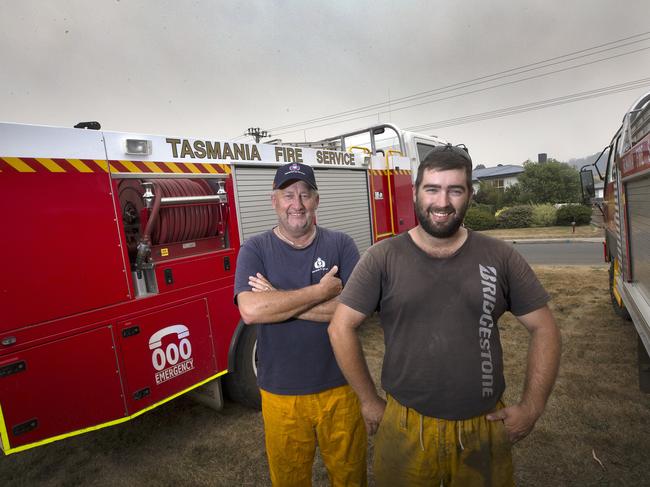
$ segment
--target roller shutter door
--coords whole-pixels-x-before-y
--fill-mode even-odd
[[[626,193],[630,233],[630,249],[633,280],[637,282],[644,292],[646,297],[650,299],[650,176],[643,179],[627,183],[626,188]]]
[[[360,252],[364,253],[371,244],[371,225],[369,207],[369,192],[367,184],[367,172],[362,170],[347,170],[339,169],[335,170],[317,169],[315,171],[320,197],[319,209],[317,215],[318,224],[324,227],[344,232],[353,238]]]
[[[360,252],[364,252],[371,244],[371,228],[366,170],[334,169],[315,169],[316,179],[319,187],[320,201],[317,217],[318,224],[329,229],[338,230],[348,234],[355,240]],[[270,201],[272,183],[276,168],[236,167],[234,173],[236,188],[236,201],[239,217],[240,234],[243,242],[252,236],[268,230],[277,224],[277,218]]]

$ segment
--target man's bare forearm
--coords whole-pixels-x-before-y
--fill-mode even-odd
[[[530,334],[527,362],[527,368],[524,388],[520,402],[487,414],[487,419],[494,421],[500,420],[504,422],[510,441],[514,443],[526,437],[532,430],[536,422],[542,414],[556,379],[559,365],[561,343],[560,334],[549,308],[545,306],[526,315],[517,317],[528,330]]]
[[[312,321],[329,322],[336,308],[337,303],[334,298],[342,291],[342,282],[336,275],[339,266],[333,266],[317,284],[296,290],[286,291],[278,289],[261,273],[249,277],[248,283],[251,287],[251,291],[238,294],[238,305],[243,319],[247,324],[264,323],[279,323],[291,318],[299,318]]]
[[[296,316],[296,318],[318,322],[329,323],[334,315],[338,302],[336,298],[334,298],[316,305],[302,313]]]
[[[247,324],[268,323],[280,323],[305,312],[329,298],[317,284],[300,289],[287,291],[275,290],[261,293],[243,292],[238,295],[238,304],[242,318]]]
[[[337,362],[347,381],[357,394],[361,402],[372,401],[378,398],[377,390],[368,368],[356,329],[365,317],[361,315],[351,318],[350,308],[344,305],[339,305],[328,329],[331,343]]]
[[[369,435],[375,435],[384,414],[386,403],[378,394],[373,380],[370,374],[356,330],[365,318],[363,314],[343,304],[339,304],[329,326],[328,331],[337,362],[345,377],[359,398],[361,411]]]
[[[541,327],[531,331],[527,361],[527,368],[524,389],[521,400],[521,404],[529,408],[539,417],[542,413],[552,390],[558,373],[561,349],[561,341],[559,331],[553,323],[553,326]]]

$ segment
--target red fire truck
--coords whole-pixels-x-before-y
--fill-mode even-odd
[[[606,173],[604,177],[604,196],[600,207],[604,217],[606,234],[605,249],[605,260],[610,263],[609,286],[613,308],[619,316],[632,320],[638,333],[639,379],[640,389],[650,393],[650,359],[648,355],[650,348],[650,92],[635,102],[625,115],[622,124],[602,154],[608,154]],[[593,171],[586,166],[581,172],[583,194],[594,197]],[[598,159],[593,166],[598,170]]]
[[[253,406],[260,404],[255,381],[255,328],[243,326],[233,300],[233,283],[238,248],[247,238],[272,227],[277,220],[269,201],[274,168],[287,162],[302,162],[314,166],[321,192],[318,224],[350,234],[362,252],[376,241],[415,226],[411,184],[421,156],[442,141],[384,124],[311,143],[283,144],[238,143],[218,140],[108,132],[97,129],[66,128],[0,123],[0,199],[4,216],[0,253],[6,257],[0,281],[0,444],[5,455],[131,419],[188,391],[214,409],[222,406],[221,377],[225,378],[232,398]]]

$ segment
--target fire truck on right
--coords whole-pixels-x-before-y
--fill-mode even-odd
[[[605,225],[605,260],[610,263],[609,276],[609,289],[613,307],[617,315],[632,321],[638,334],[639,387],[644,392],[650,392],[650,359],[648,354],[650,350],[650,91],[637,100],[625,114],[622,124],[602,154],[608,154],[604,178],[597,167],[598,159],[593,165],[604,181],[603,201],[597,203],[603,214]],[[594,198],[593,173],[590,166],[581,169],[581,180],[584,197]]]

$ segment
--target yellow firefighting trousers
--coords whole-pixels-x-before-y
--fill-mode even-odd
[[[389,396],[387,406],[376,436],[374,446],[374,474],[377,487],[422,486],[445,486],[464,487],[493,486],[514,486],[511,445],[502,421],[489,421],[483,416],[457,421],[440,419],[424,416],[402,405]],[[503,408],[503,404],[499,403],[497,409]]]
[[[312,394],[292,396],[274,394],[261,390],[266,449],[272,484],[277,487],[311,486],[313,461],[317,444],[327,470],[331,486],[367,486],[367,471],[366,460],[367,436],[364,422],[361,416],[357,397],[351,388],[347,385]]]

